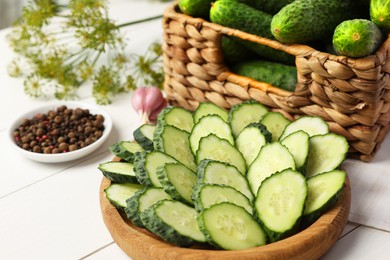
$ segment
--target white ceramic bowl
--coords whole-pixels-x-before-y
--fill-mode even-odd
[[[10,126],[8,132],[9,140],[11,141],[12,145],[19,153],[28,158],[36,161],[48,163],[53,163],[64,162],[74,160],[85,156],[91,153],[101,146],[108,137],[112,129],[112,120],[108,113],[99,107],[98,106],[80,102],[65,101],[63,102],[51,102],[42,106],[36,108],[22,114],[18,116],[15,120]],[[47,154],[31,152],[23,149],[16,144],[13,137],[13,133],[16,128],[22,123],[23,119],[27,118],[31,118],[35,115],[39,113],[45,113],[51,110],[53,110],[63,105],[73,109],[77,108],[88,109],[91,114],[101,114],[104,118],[104,128],[103,134],[98,140],[91,144],[83,148],[77,150],[64,153],[52,154]]]

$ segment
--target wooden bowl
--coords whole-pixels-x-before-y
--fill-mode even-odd
[[[111,205],[105,196],[104,189],[110,185],[110,180],[103,178],[100,188],[100,202],[103,219],[105,224],[114,240],[117,244],[127,255],[133,259],[167,259],[171,260],[194,259],[221,259],[225,260],[234,259],[300,259],[317,259],[330,249],[336,242],[340,235],[347,221],[350,208],[351,194],[349,179],[347,178],[342,192],[336,205],[323,215],[314,223],[304,230],[292,236],[274,243],[248,249],[231,251],[227,250],[223,250],[188,248],[182,248],[167,243],[145,229],[134,226],[126,217],[121,215],[115,207]]]

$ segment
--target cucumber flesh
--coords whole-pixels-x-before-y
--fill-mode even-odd
[[[186,203],[193,206],[193,202],[191,198],[193,186],[196,184],[197,178],[196,173],[192,171],[180,163],[168,163],[157,169],[157,175],[160,182],[165,192],[170,195],[174,199]]]
[[[307,179],[308,193],[305,205],[304,216],[305,220],[310,224],[313,222],[337,202],[338,196],[344,185],[347,176],[346,171],[338,170],[331,171],[319,174]]]
[[[251,123],[255,122],[259,122],[263,115],[264,115],[269,111],[266,107],[260,103],[254,100],[250,100],[234,105],[230,111],[228,120],[231,126],[234,137],[237,137],[241,130]]]
[[[278,141],[280,136],[284,130],[287,125],[291,123],[292,122],[281,113],[279,112],[268,112],[268,113],[264,115],[260,121],[260,123],[266,126],[267,130],[271,132],[272,136],[272,142]]]
[[[114,182],[123,183],[138,183],[135,173],[133,169],[133,164],[128,162],[117,162],[109,161],[111,162],[106,162],[99,165],[98,168],[106,178]]]
[[[209,102],[201,102],[195,110],[193,115],[193,119],[195,124],[204,116],[209,115],[216,115],[220,116],[223,120],[227,122],[228,120],[229,113],[224,109],[220,107],[213,103]]]
[[[173,163],[178,161],[170,156],[160,151],[154,150],[155,151],[147,152],[137,153],[135,157],[134,168],[135,173],[137,178],[139,182],[145,186],[162,187],[157,175],[157,171],[158,167],[163,165],[167,163]]]
[[[314,136],[310,138],[308,160],[307,165],[305,170],[305,174],[307,178],[323,172],[327,172],[338,168],[346,157],[349,147],[348,143],[345,137],[334,133],[329,133],[327,134]]]
[[[200,142],[199,147],[196,154],[196,159],[198,164],[204,159],[211,159],[228,163],[236,167],[241,174],[245,175],[246,169],[246,163],[244,158],[235,146],[231,145],[228,141],[220,138],[213,134],[209,134],[208,136],[201,138]]]
[[[144,150],[137,142],[133,141],[121,141],[110,145],[109,149],[114,155],[127,162],[133,163],[134,161],[134,154],[137,152],[143,151]]]
[[[293,156],[296,163],[296,167],[297,169],[301,169],[305,165],[309,150],[309,138],[310,138],[308,134],[302,130],[296,131],[289,135],[280,142],[284,145],[285,145]]]
[[[127,205],[127,199],[133,196],[136,192],[144,187],[143,185],[131,183],[111,183],[104,191],[107,199],[117,208],[123,210]]]
[[[162,124],[157,126],[155,133],[154,138],[155,149],[165,153],[173,157],[187,167],[196,172],[197,165],[196,167],[194,156],[190,147],[189,133],[176,127],[170,125],[166,125]]]
[[[192,114],[190,111],[180,107],[165,107],[159,114],[157,120],[157,124],[166,124],[170,125],[187,132],[191,132],[191,130],[193,127],[194,123]]]
[[[329,132],[329,126],[321,117],[315,116],[303,116],[287,125],[279,139],[280,140],[282,140],[287,136],[294,132],[301,130],[305,131],[310,137],[316,135],[325,134]]]
[[[291,169],[287,169],[280,172],[276,173],[265,179],[259,188],[254,204],[255,212],[256,216],[263,225],[271,242],[274,242],[284,238],[296,232],[296,229],[299,225],[299,221],[303,213],[305,202],[307,195],[307,189],[306,178],[300,173]]]
[[[250,188],[246,177],[239,172],[236,167],[227,163],[222,162],[213,160],[206,159],[201,161],[198,167],[197,174],[198,178],[197,183],[215,184],[226,185],[234,188],[243,194],[252,202],[254,198],[254,196]]]
[[[230,126],[230,125],[219,116],[217,115],[208,115],[203,117],[196,123],[192,129],[189,139],[192,152],[195,154],[198,148],[200,139],[205,136],[212,133],[220,138],[228,140],[234,146],[234,140]]]
[[[223,203],[216,204],[206,209],[200,213],[198,220],[200,228],[205,235],[208,242],[216,247],[229,250],[239,250],[264,245],[267,240],[266,234],[258,222],[243,208],[232,203],[226,202],[221,202]]]
[[[136,192],[133,196],[129,197],[126,202],[127,204],[124,210],[127,217],[133,224],[140,227],[144,227],[144,226],[140,218],[140,215],[143,211],[159,201],[166,199],[173,199],[161,188],[149,187],[145,187]]]
[[[287,148],[278,142],[270,143],[263,146],[259,153],[259,154],[250,166],[247,173],[247,178],[252,191],[256,195],[262,181],[274,173],[289,168],[295,170],[295,162],[294,158],[291,154]]]
[[[206,242],[205,236],[200,230],[197,221],[198,214],[195,209],[179,201],[167,200],[161,200],[142,212],[140,216],[142,221],[146,228],[166,241],[175,245],[187,247],[197,243],[198,242]]]
[[[198,184],[194,187],[193,198],[195,209],[199,212],[216,204],[223,202],[230,202],[239,206],[243,207],[248,213],[252,214],[253,208],[248,198],[240,192],[233,188],[229,186],[214,184]]]
[[[267,143],[267,137],[263,134],[263,130],[261,130],[261,126],[265,127],[258,123],[251,123],[242,130],[237,137],[235,142],[237,148],[242,154],[245,159],[247,166],[249,166],[257,156],[261,148]]]
[[[133,132],[133,134],[134,140],[144,149],[150,151],[154,149],[153,138],[153,134],[155,130],[156,126],[154,125],[148,124],[144,124],[140,126]]]

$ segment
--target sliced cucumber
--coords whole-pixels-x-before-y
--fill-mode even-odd
[[[245,159],[247,166],[249,166],[257,156],[262,146],[271,141],[272,137],[271,133],[267,130],[265,126],[260,123],[251,123],[243,129],[239,134],[236,139],[236,147],[242,154]]]
[[[172,199],[162,188],[148,187],[144,187],[136,192],[133,196],[129,197],[126,202],[127,204],[124,211],[128,219],[135,225],[140,227],[144,227],[144,226],[140,218],[140,213],[154,204],[159,201],[166,199]]]
[[[278,241],[291,235],[298,231],[300,220],[303,213],[305,202],[307,195],[307,189],[306,178],[300,173],[291,169],[287,169],[274,174],[264,180],[259,188],[254,204],[255,214],[258,219],[262,224],[271,242]]]
[[[212,133],[221,138],[229,141],[234,146],[234,140],[230,126],[230,125],[219,116],[217,115],[206,115],[199,120],[194,126],[189,137],[191,150],[195,155],[198,148],[200,139],[203,137],[208,135]]]
[[[250,166],[247,173],[247,178],[252,191],[256,196],[257,191],[261,184],[263,180],[271,175],[276,172],[281,171],[288,168],[295,170],[295,161],[293,157],[287,148],[283,145],[278,142],[268,143],[261,148],[259,154]]]
[[[205,235],[208,242],[218,248],[230,250],[239,250],[258,246],[266,244],[267,240],[267,236],[266,234],[260,225],[244,208],[228,202],[221,202],[223,203],[216,204],[206,209],[200,213],[198,220],[200,228]]]
[[[167,242],[180,246],[187,247],[200,242],[206,242],[205,236],[200,230],[197,221],[198,214],[195,209],[179,201],[167,200],[161,200],[142,212],[140,216],[143,223],[146,228]]]
[[[143,185],[131,183],[111,183],[108,187],[104,189],[104,190],[106,197],[110,202],[113,205],[118,209],[122,211],[127,205],[126,200],[134,195],[136,192],[144,187]]]
[[[171,156],[159,151],[155,150],[153,151],[148,151],[140,152],[135,154],[134,165],[134,171],[137,178],[140,183],[147,187],[162,187],[157,175],[157,168],[167,163],[174,163],[178,161]]]
[[[302,169],[305,165],[309,150],[309,135],[305,132],[302,130],[298,130],[300,131],[294,132],[286,137],[280,142],[284,145],[285,145],[293,156],[296,163],[296,169]]]
[[[126,162],[119,162],[109,161],[111,162],[107,162],[99,164],[98,168],[102,173],[105,177],[113,182],[122,183],[139,183],[134,172],[133,167],[134,167],[132,163]]]
[[[215,104],[211,102],[201,102],[195,110],[193,115],[194,123],[196,124],[203,116],[210,115],[219,115],[223,120],[227,122],[228,120],[229,112]]]
[[[337,202],[339,194],[343,188],[347,175],[345,171],[339,170],[331,171],[319,174],[307,179],[308,192],[308,196],[306,200],[304,213],[303,217],[307,225],[311,224],[315,221],[324,213],[329,209]]]
[[[110,145],[109,150],[116,156],[127,162],[133,163],[134,161],[134,155],[136,152],[140,152],[144,150],[136,141],[121,141]]]
[[[314,136],[310,138],[308,160],[305,172],[306,177],[310,177],[323,172],[327,172],[338,168],[344,160],[347,154],[349,147],[348,143],[345,137],[334,133],[329,133],[327,134]]]
[[[284,130],[287,125],[291,123],[292,122],[281,113],[279,112],[272,112],[270,111],[264,115],[260,121],[263,125],[265,125],[268,131],[271,132],[272,136],[272,142],[278,141],[280,136]]]
[[[188,204],[193,206],[193,202],[191,198],[193,186],[196,184],[197,178],[196,173],[191,170],[180,163],[168,163],[163,166],[158,167],[157,171],[157,175],[160,182],[164,190],[168,194],[174,199]]]
[[[196,155],[197,165],[204,159],[211,159],[228,163],[236,167],[241,174],[245,175],[246,171],[246,163],[244,158],[237,148],[230,143],[226,140],[220,138],[213,134],[209,134],[209,135],[200,139],[199,146]]]
[[[165,107],[159,114],[157,120],[157,124],[167,124],[188,132],[190,132],[193,127],[194,123],[192,114],[190,111],[180,107]]]
[[[266,107],[257,101],[253,100],[249,100],[237,104],[232,107],[229,113],[228,123],[230,123],[234,137],[237,137],[241,130],[249,124],[255,122],[259,122],[263,115],[264,115],[269,111]]]
[[[148,124],[144,124],[140,126],[139,126],[133,133],[134,140],[144,149],[150,151],[154,149],[153,140],[153,136],[156,126],[154,125]]]
[[[159,151],[163,152],[173,157],[187,167],[194,171],[196,171],[195,159],[190,147],[189,138],[189,133],[174,126],[163,124],[158,124],[155,133],[154,137],[155,149]]]
[[[247,180],[245,176],[238,171],[236,167],[227,163],[213,160],[206,159],[202,160],[198,166],[197,173],[198,178],[197,183],[216,184],[226,185],[234,188],[243,194],[252,202],[254,198],[254,196],[250,188]]]
[[[329,131],[329,126],[321,117],[315,116],[303,116],[287,125],[279,139],[279,140],[283,140],[284,138],[292,133],[297,131],[302,130],[309,134],[310,137],[315,135],[319,135],[328,133]]]
[[[192,196],[195,208],[199,212],[216,204],[223,202],[229,202],[235,204],[244,208],[248,213],[252,214],[253,208],[248,198],[243,194],[237,190],[232,187],[224,185],[214,184],[206,184],[198,184],[194,187],[193,192],[193,196]]]

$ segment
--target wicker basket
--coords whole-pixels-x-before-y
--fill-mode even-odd
[[[350,145],[349,157],[359,159],[363,161],[370,161],[375,154],[389,129],[390,111],[390,36],[375,54],[364,58],[354,59],[343,56],[337,56],[322,52],[305,45],[292,44],[288,45],[272,40],[256,36],[233,29],[182,14],[178,10],[177,1],[165,9],[163,20],[163,47],[165,76],[164,87],[168,100],[171,104],[180,106],[193,111],[201,101],[210,101],[226,109],[245,100],[254,99],[262,103],[274,111],[278,111],[283,113],[292,120],[303,115],[309,115],[320,116],[328,122],[331,130],[346,137]],[[228,35],[233,36],[284,51],[295,56],[295,61],[298,73],[298,83],[294,93],[283,90],[265,83],[231,73],[224,62],[220,44],[221,35]]]

